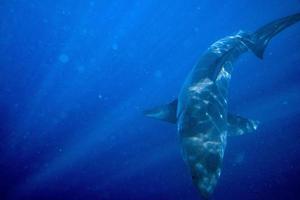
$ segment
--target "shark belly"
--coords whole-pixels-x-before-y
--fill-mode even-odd
[[[204,55],[198,64],[194,68],[187,78],[178,97],[177,119],[178,130],[182,151],[182,155],[190,171],[194,183],[203,197],[209,198],[214,190],[221,174],[222,163],[227,142],[228,128],[228,122],[227,118],[228,114],[227,97],[228,89],[232,71],[232,63],[243,53],[248,49],[241,42],[239,33],[235,36],[227,37],[218,41],[212,45]]]
[[[222,160],[223,160],[227,137],[227,108],[226,101],[221,94],[217,84],[207,79],[203,79],[196,84],[189,87],[184,101],[188,103],[185,108],[181,113],[177,121],[178,131],[182,149],[182,156],[190,170],[194,184],[196,185],[201,194],[205,197],[209,197],[213,191],[217,183],[221,173]]]

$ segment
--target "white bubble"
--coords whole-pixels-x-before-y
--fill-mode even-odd
[[[79,73],[83,73],[85,71],[85,67],[80,65],[81,66],[77,66],[77,70]]]
[[[233,164],[236,165],[241,165],[243,162],[245,158],[245,152],[241,152],[239,153],[235,156],[235,158]]]
[[[95,6],[95,2],[94,1],[90,1],[89,4],[91,7]]]
[[[114,43],[112,46],[113,51],[114,50],[118,50],[119,47],[118,44]]]
[[[157,70],[154,75],[156,78],[161,78],[162,76],[162,72],[159,70]]]
[[[66,63],[69,61],[69,56],[65,54],[62,54],[59,56],[59,60],[60,62],[65,64]]]

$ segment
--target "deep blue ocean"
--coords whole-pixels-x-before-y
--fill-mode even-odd
[[[87,1],[71,0],[52,1],[48,0],[0,0],[0,200],[201,200],[185,164],[182,159],[176,126],[148,118],[143,115],[143,110],[169,102],[176,98],[187,75],[205,50],[215,41],[240,30],[253,31],[271,21],[300,11],[300,0],[233,0],[229,1],[211,0],[122,0],[91,0]],[[262,122],[256,132],[244,136],[228,138],[221,177],[212,199],[217,200],[300,200],[300,22],[276,36],[267,48],[264,60],[260,60],[250,52],[243,55],[235,65],[230,90],[229,111]]]

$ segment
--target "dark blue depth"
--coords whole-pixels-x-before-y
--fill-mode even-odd
[[[176,97],[186,76],[206,48],[216,40],[240,30],[251,31],[271,21],[300,11],[300,2],[296,0],[241,0],[237,1],[201,0],[180,1],[174,0],[122,0],[78,1],[0,0],[0,200],[28,199],[33,200],[87,200],[180,200],[195,200],[200,199],[181,156],[175,126],[144,117],[142,113],[144,109],[171,101]],[[235,64],[229,102],[231,111],[262,122],[257,132],[245,136],[229,138],[220,181],[212,199],[233,200],[237,199],[250,200],[271,199],[300,200],[300,125],[300,23],[281,33],[270,42],[263,62],[249,52]]]

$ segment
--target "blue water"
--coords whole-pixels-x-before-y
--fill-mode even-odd
[[[202,53],[213,42],[240,29],[252,31],[268,22],[300,11],[300,2],[296,0],[234,0],[230,1],[208,0],[179,1],[175,0],[113,0],[85,1],[63,0],[59,1],[43,0],[1,0],[0,5],[0,184],[0,200],[26,199],[35,200],[65,200],[70,199],[89,200],[195,200],[200,199],[182,159],[175,126],[144,117],[142,111],[147,108],[171,101],[176,97],[185,78]],[[231,86],[229,103],[230,111],[262,122],[257,132],[245,136],[229,138],[221,178],[212,199],[233,200],[239,199],[248,200],[264,199],[293,200],[300,199],[300,126],[300,23],[283,32],[270,42],[263,62],[248,52],[236,63]]]

